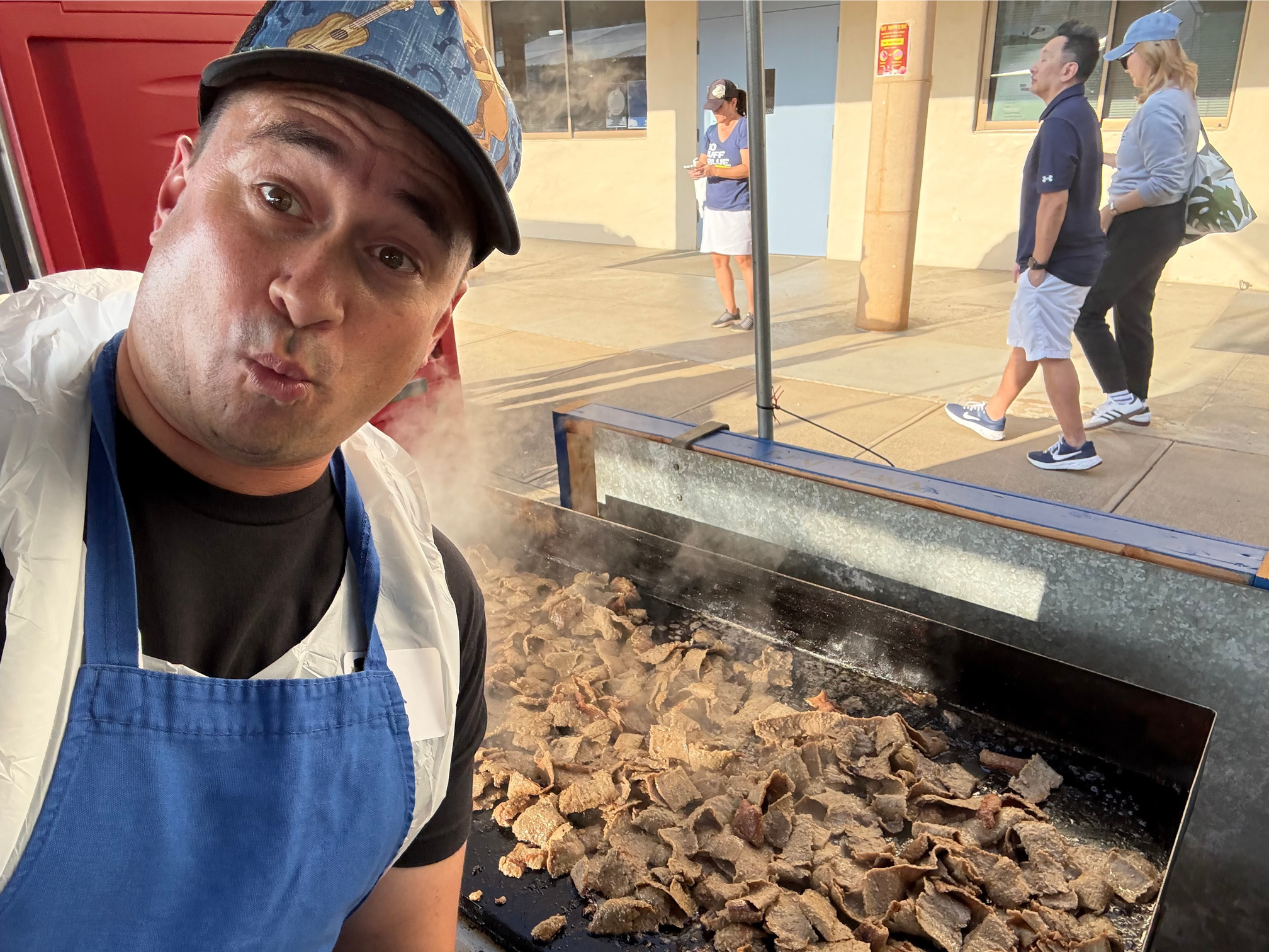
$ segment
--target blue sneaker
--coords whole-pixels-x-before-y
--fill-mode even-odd
[[[1060,438],[1058,442],[1044,451],[1035,451],[1028,453],[1028,460],[1037,467],[1048,470],[1067,470],[1078,471],[1091,469],[1103,461],[1097,454],[1092,441],[1086,441],[1082,447],[1075,448],[1066,443],[1065,438]]]
[[[973,402],[962,405],[953,403],[946,405],[945,409],[948,416],[954,421],[974,431],[988,440],[999,441],[1004,439],[1005,417],[995,421],[987,414],[984,402]]]

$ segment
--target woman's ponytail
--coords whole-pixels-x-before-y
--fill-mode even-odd
[[[737,89],[736,102],[737,111],[743,118],[747,113],[747,93],[742,89]]]

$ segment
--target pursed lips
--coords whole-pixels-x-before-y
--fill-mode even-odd
[[[296,402],[308,393],[313,384],[306,371],[301,365],[268,352],[264,352],[246,357],[248,378],[256,390],[280,403],[287,404]]]

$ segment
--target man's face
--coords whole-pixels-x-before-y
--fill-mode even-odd
[[[463,292],[474,223],[457,172],[427,137],[392,111],[350,94],[302,84],[259,84],[234,92],[195,161],[184,139],[161,191],[152,248],[127,336],[131,357],[148,400],[183,434],[226,459],[250,465],[297,465],[328,454],[399,392],[429,354]]]
[[[1041,98],[1047,99],[1054,95],[1073,78],[1078,69],[1077,64],[1063,59],[1066,37],[1056,36],[1047,42],[1038,55],[1036,62],[1030,69],[1031,81],[1031,92]]]

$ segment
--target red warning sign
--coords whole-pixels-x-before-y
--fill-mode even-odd
[[[877,76],[904,75],[907,71],[909,48],[909,24],[905,22],[882,24],[879,30]]]

